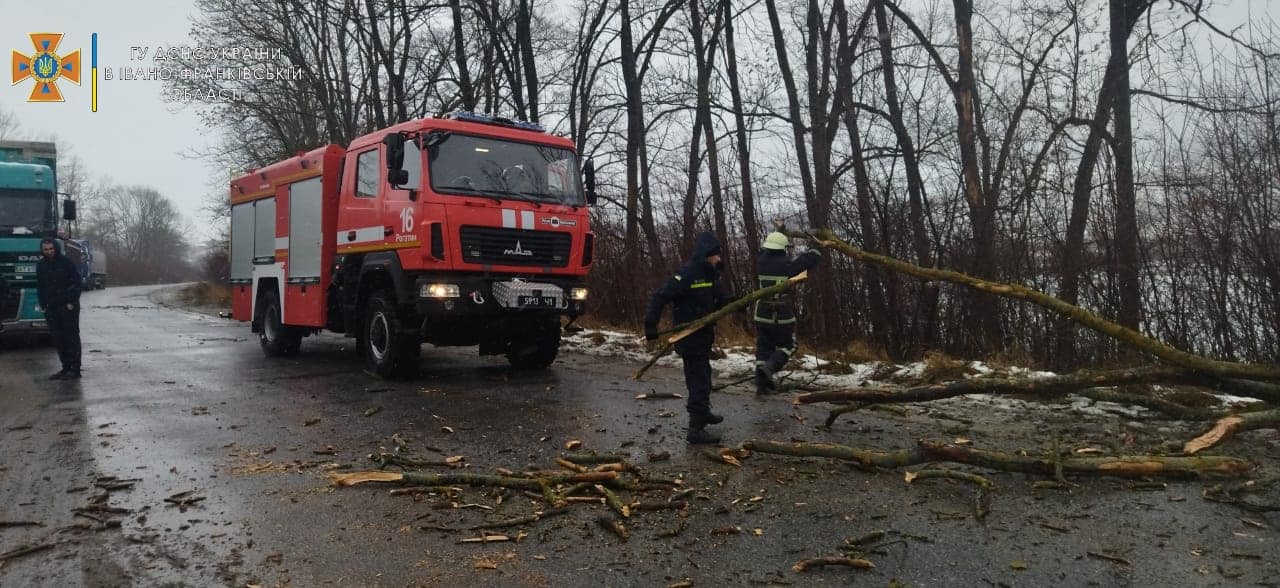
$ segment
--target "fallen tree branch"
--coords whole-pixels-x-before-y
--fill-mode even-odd
[[[591,465],[624,462],[630,458],[630,455],[625,453],[590,453],[567,453],[563,455],[564,459],[580,465]]]
[[[20,557],[50,549],[58,545],[57,543],[45,543],[35,545],[19,547],[4,553],[0,553],[0,568],[2,568],[7,562]]]
[[[383,469],[393,466],[418,468],[427,467],[445,467],[455,469],[465,467],[464,460],[459,456],[450,457],[439,461],[420,460],[389,452],[381,452],[367,456],[370,460],[378,464]]]
[[[934,462],[962,463],[997,470],[1052,476],[1059,467],[1064,473],[1132,478],[1153,477],[1191,477],[1204,474],[1211,474],[1229,477],[1242,476],[1253,469],[1253,464],[1237,458],[1217,456],[1192,457],[1182,456],[1146,456],[1078,457],[1059,459],[1045,459],[920,440],[915,448],[890,452],[862,449],[830,444],[792,443],[752,440],[744,443],[744,447],[756,452],[805,457],[827,457],[856,462],[862,465],[891,468]]]
[[[477,525],[467,528],[470,530],[486,530],[533,524],[545,518],[561,514],[567,513],[569,509],[561,507],[533,513],[530,515],[494,522]]]
[[[804,572],[816,567],[835,566],[841,566],[859,569],[872,569],[875,567],[873,563],[865,559],[834,556],[827,557],[811,558],[799,561],[791,569],[796,572]]]
[[[769,287],[756,290],[690,323],[689,326],[669,337],[665,340],[660,350],[653,355],[647,363],[633,374],[633,379],[637,380],[663,356],[667,354],[677,342],[688,336],[749,305],[756,300],[784,292],[795,284],[807,279],[807,271],[792,277],[788,280]]]
[[[593,472],[558,475],[547,475],[536,478],[521,478],[506,476],[483,474],[459,473],[430,474],[424,473],[404,472],[365,471],[345,474],[334,474],[330,476],[331,483],[340,486],[350,486],[370,482],[391,483],[422,486],[442,486],[457,485],[506,487],[540,491],[543,484],[556,484],[585,482],[598,483],[614,480],[619,475],[615,472]]]
[[[816,240],[820,246],[838,251],[863,262],[886,267],[894,271],[927,280],[945,281],[995,295],[1027,301],[1049,310],[1080,325],[1113,338],[1143,352],[1148,353],[1172,365],[1225,378],[1240,378],[1249,380],[1280,381],[1280,366],[1230,362],[1211,359],[1183,351],[1134,330],[1104,319],[1078,306],[1022,285],[988,281],[955,271],[923,267],[890,257],[867,252],[838,239],[830,230],[818,230],[811,235],[801,234]]]
[[[1221,442],[1240,432],[1259,429],[1280,428],[1280,409],[1273,409],[1264,411],[1240,413],[1222,418],[1208,431],[1185,444],[1183,450],[1187,455],[1192,455]]]
[[[1196,383],[1203,378],[1184,370],[1162,366],[1144,366],[1142,367],[1103,371],[1081,371],[1070,374],[1036,378],[972,378],[945,383],[894,390],[869,388],[825,391],[798,395],[794,401],[797,405],[821,402],[854,402],[870,404],[926,402],[973,394],[1014,394],[1055,395],[1090,388],[1140,383]]]
[[[983,520],[990,511],[988,489],[993,488],[994,484],[988,479],[980,475],[952,470],[942,469],[925,469],[912,472],[907,472],[904,476],[905,481],[909,484],[921,479],[944,478],[970,482],[979,485],[974,498],[974,511],[976,519]]]
[[[1221,409],[1197,408],[1188,406],[1149,395],[1104,388],[1089,388],[1075,391],[1077,395],[1097,401],[1138,406],[1164,414],[1178,420],[1195,421],[1205,421],[1220,418],[1227,413]]]
[[[907,472],[904,476],[904,480],[909,484],[917,480],[943,478],[970,482],[976,484],[981,487],[988,488],[995,486],[988,478],[975,474],[953,470],[941,469],[925,469],[911,472]]]
[[[34,521],[0,521],[0,528],[35,526],[44,527],[43,523]]]
[[[601,526],[610,531],[620,538],[624,542],[629,541],[629,533],[625,526],[620,522],[606,515],[603,515],[597,518],[597,523]]]

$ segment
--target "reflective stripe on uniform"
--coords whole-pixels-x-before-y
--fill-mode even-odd
[[[777,306],[789,303],[784,298],[787,293],[783,292],[775,294],[771,297],[757,301],[753,319],[758,323],[779,325],[795,323],[795,318],[777,319]],[[771,287],[789,280],[789,276],[767,275],[758,275],[758,285],[760,289]]]
[[[690,285],[690,289],[707,288],[713,286],[713,282],[709,281],[695,281]]]

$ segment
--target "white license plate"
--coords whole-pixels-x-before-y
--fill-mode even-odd
[[[556,297],[552,296],[517,296],[517,305],[521,307],[539,307],[554,308],[558,306]]]

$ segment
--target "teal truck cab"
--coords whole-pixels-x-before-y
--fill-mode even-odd
[[[4,296],[0,301],[0,328],[5,334],[20,333],[39,333],[47,330],[43,314],[38,308],[36,288],[36,265],[40,258],[40,239],[48,237],[56,237],[58,233],[56,166],[56,149],[54,144],[39,142],[0,141],[0,277],[8,287],[0,287]],[[75,217],[74,203],[65,205],[64,216],[69,220]]]

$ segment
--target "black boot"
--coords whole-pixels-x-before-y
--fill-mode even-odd
[[[708,424],[714,425],[722,423],[724,421],[724,417],[708,411],[703,420]]]
[[[64,369],[48,377],[49,380],[58,380],[67,379],[67,375],[69,374],[69,370]]]
[[[686,437],[689,444],[715,444],[720,442],[721,438],[720,436],[707,431],[704,427],[691,425]]]
[[[776,385],[773,379],[773,372],[766,363],[756,367],[755,373],[756,395],[761,396],[769,395],[776,392]]]
[[[81,373],[79,369],[72,370],[68,370],[62,379],[71,380],[77,379],[81,379]]]

